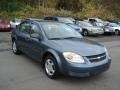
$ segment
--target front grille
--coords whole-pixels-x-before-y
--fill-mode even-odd
[[[80,31],[80,29],[75,29],[76,31]]]
[[[106,59],[106,53],[102,53],[102,54],[90,56],[87,56],[87,59],[91,62],[98,62],[103,60]]]

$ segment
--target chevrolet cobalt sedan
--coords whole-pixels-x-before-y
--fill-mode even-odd
[[[111,63],[111,59],[108,53],[106,48],[102,45],[96,42],[88,40],[84,38],[76,31],[69,26],[65,24],[59,22],[39,20],[27,20],[23,22],[17,27],[17,28],[12,31],[12,36],[11,34],[12,40],[12,49],[14,54],[20,54],[21,52],[25,54],[35,60],[39,61],[41,64],[46,74],[49,78],[54,79],[58,77],[63,74],[63,75],[67,75],[75,77],[87,77],[93,75],[99,74],[109,69]]]

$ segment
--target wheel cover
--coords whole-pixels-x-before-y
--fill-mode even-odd
[[[87,31],[84,31],[84,35],[86,36],[87,35]]]
[[[16,44],[17,43],[13,42],[13,47],[12,45],[13,52],[17,52],[17,49]]]
[[[53,60],[49,59],[47,59],[45,63],[45,69],[47,74],[51,76],[54,75],[55,71],[55,66]]]

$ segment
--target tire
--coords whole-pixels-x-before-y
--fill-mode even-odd
[[[57,61],[56,60],[52,55],[48,55],[48,57],[47,55],[44,62],[44,66],[45,74],[49,77],[47,78],[54,79],[58,78],[60,74]]]
[[[88,31],[87,30],[83,30],[83,36],[88,36]]]
[[[120,31],[119,30],[115,30],[115,35],[119,35]]]
[[[17,55],[22,53],[21,52],[20,50],[19,50],[15,40],[13,40],[12,43],[12,49],[13,53]]]

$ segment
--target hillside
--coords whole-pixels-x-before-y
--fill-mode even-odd
[[[85,18],[90,17],[97,17],[105,19],[109,19],[120,18],[120,9],[119,4],[120,6],[120,0],[0,0],[0,17],[11,19],[12,18],[23,18],[36,17],[41,18],[47,16],[53,15],[58,16],[71,16],[77,19]]]

